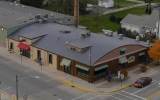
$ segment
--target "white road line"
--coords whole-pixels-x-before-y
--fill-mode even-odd
[[[92,97],[86,100],[92,100],[98,97],[99,96],[95,96],[93,97]]]
[[[120,93],[115,93],[118,94],[122,96],[126,97],[133,100],[138,100],[132,97],[127,96]]]
[[[88,93],[81,95],[72,99],[73,100],[77,100],[86,96],[90,94]]]
[[[155,79],[152,83],[152,84],[149,85],[141,89],[134,92],[132,93],[135,94],[136,94],[152,86],[158,83]],[[154,83],[153,84],[153,82],[154,82]]]
[[[124,100],[122,99],[121,99],[112,95],[111,97],[112,97],[117,100]]]
[[[147,100],[147,99],[140,96],[136,95],[132,93],[130,93],[126,91],[120,91],[123,92],[136,97],[143,100]]]

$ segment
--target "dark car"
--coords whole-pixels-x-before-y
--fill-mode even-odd
[[[152,82],[152,78],[148,77],[142,77],[140,78],[136,81],[135,81],[133,85],[134,85],[134,87],[138,88],[142,88],[148,85]]]

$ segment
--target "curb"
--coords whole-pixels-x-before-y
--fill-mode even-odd
[[[84,92],[91,92],[97,94],[109,94],[120,91],[121,90],[131,86],[131,84],[129,84],[123,85],[123,86],[110,91],[105,91],[101,90],[103,91],[98,90],[97,91],[95,87],[95,89],[91,89],[87,87],[82,86],[78,84],[76,84],[73,82],[65,80],[63,80],[63,84],[67,86],[69,86]]]

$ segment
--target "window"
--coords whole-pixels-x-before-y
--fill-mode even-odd
[[[77,69],[78,76],[84,77],[88,77],[89,73],[89,71],[86,71],[82,69],[78,68]]]
[[[13,43],[11,41],[10,46],[10,48],[8,49],[13,50]]]
[[[120,55],[122,55],[126,53],[126,48],[121,48],[120,51]]]
[[[108,65],[104,65],[97,67],[96,69],[95,67],[95,72],[96,78],[104,77],[106,75],[107,71]]]
[[[89,73],[89,68],[78,64],[76,64],[77,72],[78,76],[84,77],[88,77]]]
[[[37,59],[41,59],[41,51],[39,50],[37,50]]]
[[[52,64],[53,60],[52,62],[52,54],[49,54],[49,64]]]

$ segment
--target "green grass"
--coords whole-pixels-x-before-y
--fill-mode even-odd
[[[160,3],[160,0],[154,0],[151,2],[156,3]],[[145,0],[141,0],[139,1],[143,1]]]
[[[116,7],[120,8],[123,7],[131,6],[132,5],[137,4],[137,3],[125,0],[114,0],[115,2]]]
[[[106,29],[114,31],[118,30],[120,27],[120,23],[113,22],[109,20],[109,16],[111,16],[111,13],[110,15],[96,16],[90,15],[80,16],[80,24],[85,26],[88,27],[89,30],[93,32],[100,32],[102,29]],[[136,8],[128,10],[123,11],[116,13],[112,14],[119,18],[123,18],[128,14],[130,13],[140,15],[145,13],[145,8],[143,7],[138,7],[140,8]]]

